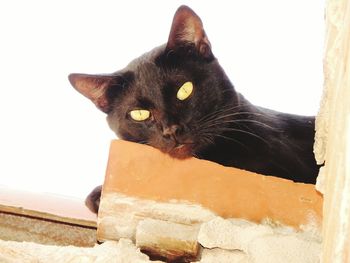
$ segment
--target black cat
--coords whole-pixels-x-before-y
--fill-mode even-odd
[[[313,153],[314,129],[314,118],[281,113],[253,105],[237,92],[212,52],[210,43],[206,35],[200,18],[188,7],[182,5],[175,14],[167,44],[154,49],[131,62],[126,68],[111,74],[101,75],[71,74],[69,78],[72,85],[82,94],[92,100],[99,109],[106,113],[109,125],[119,138],[153,146],[177,158],[184,158],[192,156],[216,162],[223,165],[236,167],[267,175],[271,175],[307,183],[315,183],[318,170]],[[90,209],[97,212],[101,187],[97,187],[87,199],[87,203]]]

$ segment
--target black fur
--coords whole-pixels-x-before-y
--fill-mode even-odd
[[[185,158],[192,156],[216,162],[228,166],[236,167],[267,175],[271,175],[306,183],[315,183],[318,170],[313,154],[314,128],[314,118],[281,113],[253,105],[236,91],[211,51],[210,45],[198,16],[187,7],[180,7],[175,16],[168,43],[149,52],[133,61],[124,69],[112,74],[107,78],[103,76],[104,81],[86,81],[82,75],[73,74],[69,77],[74,87],[93,101],[101,109],[108,113],[107,119],[110,127],[122,139],[154,146],[176,158]],[[181,101],[175,97],[180,86],[190,80],[194,86],[194,91],[188,99]],[[138,122],[131,119],[129,112],[135,109],[148,109],[152,117],[145,121]],[[88,203],[91,209],[96,210],[96,202],[90,200]],[[91,196],[99,200],[99,187]],[[186,26],[191,27],[194,37],[186,33]],[[89,84],[92,90],[100,89],[102,93],[89,93]]]

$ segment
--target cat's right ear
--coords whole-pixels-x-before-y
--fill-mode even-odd
[[[106,113],[109,113],[111,109],[110,107],[110,103],[109,99],[107,95],[107,91],[111,84],[113,80],[113,76],[109,75],[95,75],[81,74],[73,73],[75,74],[70,74],[68,78],[72,86],[79,92],[83,95],[88,98],[102,111]]]
[[[179,7],[174,16],[166,48],[167,51],[171,53],[171,51],[185,50],[189,47],[194,47],[195,52],[201,57],[206,59],[210,59],[214,58],[211,48],[211,45],[205,32],[203,26],[202,22],[199,16],[190,8],[184,5]]]

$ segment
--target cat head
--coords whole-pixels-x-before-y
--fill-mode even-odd
[[[235,94],[232,86],[213,54],[210,43],[203,28],[202,20],[188,7],[182,5],[175,14],[167,43],[145,54],[131,62],[127,67],[112,74],[98,75],[70,74],[69,79],[74,88],[89,99],[101,110],[107,114],[107,120],[111,129],[122,139],[151,145],[177,158],[184,158],[199,154],[215,140],[214,135],[217,123],[213,122],[216,112],[231,105]]]

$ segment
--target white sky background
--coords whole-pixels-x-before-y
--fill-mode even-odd
[[[180,1],[83,1],[32,1],[1,1],[0,9],[0,185],[33,191],[57,193],[84,198],[93,187],[103,182],[110,140],[115,137],[106,124],[105,115],[97,110],[92,103],[76,92],[70,85],[67,79],[68,73],[108,73],[123,68],[129,61],[154,47],[166,42],[174,13],[179,5],[188,4],[201,17],[215,54],[238,91],[255,104],[282,111],[314,116],[317,112],[323,84],[322,65],[324,26],[324,2],[319,0],[290,0]]]

